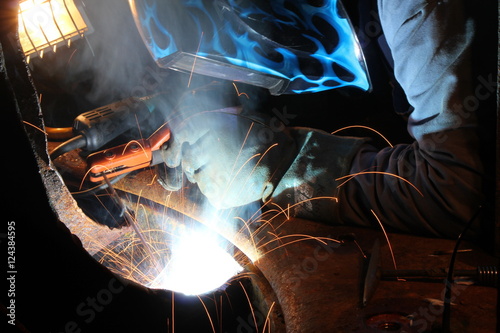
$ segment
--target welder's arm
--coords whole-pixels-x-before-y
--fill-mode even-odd
[[[335,137],[323,137],[315,148],[304,146],[296,163],[296,170],[290,169],[283,179],[290,183],[302,177],[306,180],[298,186],[290,186],[285,196],[275,191],[276,201],[282,205],[307,200],[293,208],[298,215],[340,223],[377,226],[376,215],[385,226],[408,232],[449,237],[456,237],[478,208],[481,201],[482,168],[478,154],[479,149],[475,115],[463,108],[467,96],[472,96],[470,89],[468,56],[473,27],[464,17],[462,1],[436,1],[432,0],[412,2],[389,0],[379,0],[379,12],[385,35],[393,56],[395,76],[403,88],[413,109],[408,122],[408,130],[416,140],[412,145],[401,145],[379,151],[367,144],[349,143],[338,145],[339,139]],[[356,149],[352,162],[346,157],[351,169],[342,171],[336,159],[336,149],[340,149],[340,156],[350,149]],[[324,194],[337,196],[338,203],[328,206],[324,199],[316,199]],[[307,149],[316,151],[311,153],[316,159],[306,158]],[[334,176],[330,180],[324,181],[327,174]],[[346,178],[338,179],[341,175],[354,175]],[[322,152],[328,150],[330,157]]]

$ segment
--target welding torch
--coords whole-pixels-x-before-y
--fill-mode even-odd
[[[155,108],[155,103],[154,96],[146,97],[132,97],[100,107],[90,111],[85,112],[76,117],[73,124],[73,131],[76,135],[72,138],[62,143],[51,152],[50,157],[54,160],[65,153],[80,148],[92,152],[99,149],[120,135],[133,128],[143,121],[150,117]]]
[[[113,228],[131,223],[127,220],[126,208],[121,205],[117,204],[117,199],[112,196],[101,196],[97,199],[96,195],[107,189],[109,185],[119,180],[130,172],[163,162],[159,152],[168,142],[170,138],[170,129],[165,123],[147,138],[141,138],[113,147],[114,141],[118,144],[125,133],[147,122],[153,125],[163,121],[162,108],[159,106],[163,99],[158,94],[140,98],[132,97],[80,114],[74,121],[72,132],[74,137],[62,143],[51,152],[50,156],[53,160],[70,151],[81,149],[87,156],[87,170],[91,184],[82,190],[78,185],[78,190],[71,193],[84,213],[98,223]]]
[[[77,192],[74,195],[86,195],[91,194],[106,187],[105,177],[119,179],[118,175],[124,175],[132,171],[161,163],[160,148],[164,148],[170,138],[170,129],[164,124],[157,129],[151,136],[146,139],[131,140],[127,143],[97,151],[127,131],[137,126],[149,118],[158,107],[157,95],[143,97],[131,97],[81,114],[74,120],[73,131],[77,135],[61,144],[51,152],[50,157],[54,160],[65,153],[77,149],[82,149],[91,153],[87,158],[87,168],[90,181],[94,183],[103,182],[100,186],[96,186],[91,189]]]
[[[160,151],[167,145],[171,134],[168,125],[164,124],[147,139],[133,140],[127,143],[108,149],[103,150],[89,155],[87,159],[87,164],[90,177],[90,181],[95,182],[103,181],[106,177],[110,178],[139,169],[158,164],[163,162]]]

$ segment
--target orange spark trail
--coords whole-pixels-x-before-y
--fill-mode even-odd
[[[374,215],[382,230],[388,244],[389,249],[391,254],[392,259],[395,270],[397,271],[397,266],[393,250],[387,234],[384,227],[379,218],[373,210],[372,208],[371,211],[373,215]],[[399,277],[396,278],[398,281],[401,280]]]
[[[175,300],[175,293],[176,292],[172,291],[172,316],[171,321],[172,321],[171,325],[172,329],[172,333],[174,333],[175,330],[174,329],[175,326],[174,325],[175,321],[174,323],[175,307],[174,308]]]
[[[261,245],[261,247],[265,246],[275,241],[281,240],[281,239],[289,237],[302,237],[304,238],[297,239],[278,246],[262,254],[261,258],[262,257],[278,249],[291,244],[303,241],[310,240],[315,240],[324,244],[325,245],[327,244],[326,241],[331,241],[336,242],[340,244],[340,241],[331,238],[325,237],[316,237],[308,235],[296,234],[292,234],[294,235],[288,235],[282,236],[277,239],[274,239],[266,243]]]
[[[208,310],[208,309],[200,296],[197,295],[198,298],[203,306],[205,310],[205,312],[206,312],[210,322],[213,332],[216,333],[215,327],[212,319]]]
[[[265,333],[265,330],[268,323],[270,323],[270,315],[275,304],[274,300],[273,303],[272,303],[266,316],[266,320],[265,320],[262,332]],[[269,326],[269,331],[271,328],[271,326]]]
[[[254,123],[252,122],[247,132],[243,142],[237,155],[234,162],[231,170],[231,174],[232,174],[236,166],[236,164],[239,158],[240,157],[247,140],[254,125]]]
[[[354,178],[354,177],[365,174],[379,174],[391,176],[399,179],[405,182],[411,186],[423,197],[424,197],[423,193],[413,184],[409,181],[402,177],[398,175],[386,172],[378,171],[362,171],[364,172],[360,172],[352,174],[351,174],[337,178],[336,181],[341,180],[347,178],[349,178],[341,184],[337,186],[337,188],[341,187],[343,185]]]
[[[242,281],[238,281],[245,294],[247,300],[250,307],[252,316],[254,321],[254,326],[257,331],[258,325],[257,327],[257,322],[254,310],[253,309],[249,295],[248,295],[246,290],[241,282]]]
[[[48,135],[48,133],[44,131],[40,128],[28,122],[23,120],[22,122],[25,124],[30,126],[38,130],[46,135]]]
[[[374,132],[384,139],[392,149],[393,147],[393,146],[389,140],[383,135],[378,131],[372,128],[367,126],[357,125],[353,125],[351,126],[347,126],[336,130],[332,132],[331,133],[331,134],[335,134],[343,130],[349,129],[352,128],[362,128],[370,130]]]
[[[204,32],[202,31],[200,38],[200,39],[197,50],[195,54],[191,71],[190,76],[189,78],[187,87],[189,88],[190,86],[193,74],[196,63],[197,56],[200,48],[201,46],[203,36]]]
[[[122,155],[124,155],[127,149],[132,143],[136,143],[142,150],[144,154],[147,158],[151,158],[150,157],[146,151],[144,147],[139,141],[135,140],[130,140],[124,147],[122,153]]]
[[[287,208],[288,213],[290,210],[290,209],[300,205],[306,202],[314,200],[320,200],[324,199],[333,200],[336,202],[338,202],[338,198],[337,197],[327,196],[317,196],[319,197],[315,197],[303,200],[295,203],[296,204],[290,205]],[[269,221],[270,221],[276,218],[282,214],[276,214],[275,216],[269,219]],[[284,221],[283,223],[279,225],[276,229],[279,229],[283,224],[287,222],[288,221]],[[286,215],[283,210],[283,213],[284,215],[289,217],[289,213]],[[270,201],[269,199],[269,201],[268,204]]]
[[[249,98],[248,94],[247,94],[243,92],[240,93],[235,83],[234,82],[232,83],[235,89],[238,96],[242,96],[243,94],[248,100]]]

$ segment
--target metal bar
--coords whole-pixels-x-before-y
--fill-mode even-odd
[[[47,37],[41,25],[39,25],[39,28],[47,43],[49,47],[53,45],[50,42],[50,41]]]
[[[60,34],[64,42],[66,39],[62,31],[59,26],[55,17],[52,5],[52,0],[49,0],[49,4],[53,20],[56,27]]]
[[[67,12],[68,12],[70,18],[73,24],[76,29],[76,30],[80,35],[81,39],[82,38],[84,37],[83,30],[79,29],[79,28],[74,20],[73,16],[72,16],[70,11],[69,10],[67,5],[66,0],[63,0],[63,3]]]
[[[439,268],[437,269],[418,269],[396,270],[381,270],[381,279],[388,278],[415,278],[419,277],[424,278],[424,277],[431,278],[445,278],[447,275],[447,269],[443,268]],[[468,277],[473,277],[477,276],[477,270],[456,270],[454,274],[455,276]]]
[[[24,29],[26,33],[26,35],[32,46],[34,51],[35,52],[39,55],[40,55],[38,50],[35,45],[28,32],[28,31],[25,20],[24,19],[23,13],[20,9],[19,11],[19,15],[20,14]]]

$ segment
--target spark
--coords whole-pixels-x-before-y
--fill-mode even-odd
[[[370,130],[374,132],[385,140],[392,149],[393,147],[393,146],[389,140],[383,135],[378,131],[370,127],[361,125],[350,125],[352,126],[347,126],[336,130],[332,132],[331,133],[331,134],[335,134],[343,130],[349,129],[352,128],[361,128]]]
[[[247,94],[243,92],[240,93],[235,83],[234,82],[232,83],[235,89],[238,96],[242,96],[243,94],[248,100],[249,98],[248,94]]]
[[[236,157],[231,170],[231,173],[234,173],[233,172],[236,167],[237,162],[242,153],[243,149],[250,134],[254,125],[254,123],[253,121],[250,125],[250,126],[243,141],[239,151]]]
[[[151,259],[154,260],[154,265],[158,271],[160,271],[158,262],[156,261],[152,251],[150,247],[151,245],[147,242],[138,225],[131,215],[129,211],[126,207],[110,182],[108,177],[105,175],[103,175],[104,180],[108,186],[112,196],[114,197],[115,201],[124,211],[124,216],[128,224],[132,226],[132,227],[144,246],[146,251]]]
[[[243,228],[247,229],[250,233],[250,238],[254,247],[255,248],[256,248],[256,244],[254,236],[250,229],[250,223],[246,223],[246,222],[243,218],[239,217],[236,217],[236,219],[242,221],[243,227],[239,230],[240,234]]]
[[[277,207],[280,212],[281,213],[285,216],[286,220],[289,220],[290,218],[290,204],[287,204],[287,208],[286,210],[284,209],[279,205],[273,202],[271,204]]]
[[[319,196],[317,197],[309,198],[295,203],[292,205],[288,205],[287,209],[288,213],[292,207],[293,208],[297,206],[299,206],[307,202],[315,200],[332,200],[336,202],[338,202],[338,198],[337,197],[327,196]],[[269,221],[270,222],[282,214],[276,214],[275,216],[270,218]],[[283,224],[287,222],[287,220],[280,224],[277,228],[280,228]],[[291,214],[286,215],[283,210],[284,215],[289,217],[290,215]],[[271,199],[266,203],[271,203]]]
[[[175,319],[175,293],[176,292],[172,291],[172,319],[171,317],[172,325],[171,323],[172,329],[172,333],[174,332],[175,325],[174,317]]]
[[[81,191],[83,188],[83,184],[84,186],[85,181],[89,175],[91,173],[92,169],[97,168],[103,168],[107,170],[107,171],[111,170],[110,168],[105,165],[100,165],[96,164],[98,165],[94,165],[85,172],[80,183],[79,187],[79,191]]]
[[[334,239],[327,237],[317,237],[309,235],[299,234],[293,234],[289,235],[281,236],[279,237],[271,240],[260,246],[262,247],[267,246],[273,242],[284,239],[284,238],[295,237],[303,237],[280,245],[262,254],[264,256],[278,249],[291,244],[304,241],[311,240],[315,240],[325,245],[328,243],[325,241],[332,241],[340,244],[341,242],[335,239]]]
[[[75,54],[78,50],[79,49],[75,49],[71,54],[67,62],[67,64],[71,64],[70,63],[73,58]],[[68,42],[69,44],[69,39]]]
[[[351,174],[337,178],[336,181],[341,180],[347,178],[349,178],[341,184],[336,187],[338,188],[342,186],[346,183],[351,180],[355,177],[360,175],[369,174],[379,174],[391,176],[399,179],[405,182],[411,186],[423,197],[424,197],[423,193],[413,184],[409,181],[402,177],[398,175],[391,173],[379,171],[362,171],[364,172],[360,172],[352,174]]]
[[[48,133],[43,130],[35,125],[23,120],[22,122],[25,124],[30,126],[36,129],[41,132],[47,136],[48,136]]]
[[[216,333],[215,327],[213,321],[209,312],[206,306],[201,297],[197,295],[197,296],[204,308],[211,325],[212,329],[213,332]]]
[[[379,218],[373,210],[372,208],[371,210],[372,214],[374,215],[382,230],[388,245],[391,255],[394,267],[394,268],[397,272],[397,266],[393,250],[387,233],[382,223]],[[399,281],[404,281],[404,279],[401,279],[398,277],[395,278]]]
[[[147,186],[151,186],[156,183],[157,174],[155,172],[151,180],[151,182],[147,184]]]
[[[187,87],[189,88],[191,83],[192,78],[196,63],[197,57],[198,54],[200,49],[204,33],[202,30],[201,34],[197,50],[194,56],[194,58],[192,67],[189,78]]]
[[[127,148],[132,144],[136,144],[140,147],[144,154],[147,158],[151,158],[150,157],[145,148],[140,141],[136,140],[130,140],[124,147],[122,153],[122,155],[125,155]]]
[[[273,308],[275,304],[274,300],[270,307],[266,316],[266,320],[265,320],[262,332],[264,333],[267,325],[269,324],[270,324],[270,319],[270,315],[272,312]],[[269,332],[271,328],[271,326],[270,325],[269,326]]]
[[[257,330],[257,322],[255,314],[255,311],[253,309],[250,298],[246,290],[241,282],[242,281],[238,281],[240,285],[244,292],[246,298],[251,309],[251,313],[253,318],[254,324],[254,326]]]
[[[219,300],[220,308],[217,312],[218,319],[219,325],[219,332],[222,332],[222,328],[223,308],[222,304],[223,302],[222,294],[220,295],[219,296]],[[216,301],[215,303],[216,307],[218,303]]]
[[[246,177],[244,184],[242,186],[241,191],[245,191],[245,185],[250,181],[251,177],[264,157],[266,156],[271,149],[278,146],[278,144],[274,143],[265,150],[264,153],[257,153],[248,158],[241,166],[237,172],[231,177],[231,180],[226,187],[225,192],[223,195],[224,198],[227,195],[230,188],[232,184],[236,179],[237,176],[241,173],[245,166],[246,165],[252,160],[257,157],[260,156],[259,160],[256,162],[251,171]]]
[[[278,243],[282,246],[283,246],[287,245],[283,242],[283,238],[278,233],[274,233],[269,231],[269,232],[266,233],[276,238],[267,243],[260,246],[262,247],[266,246],[266,245],[275,241],[280,242]],[[289,253],[287,248],[284,248],[285,252],[285,254],[287,257]]]
[[[355,238],[353,241],[356,245],[357,247],[360,251],[364,259],[368,258],[367,257],[359,244]]]
[[[139,130],[139,135],[140,139],[144,139],[144,137],[143,137],[141,128],[138,118],[137,114],[134,114],[135,121],[137,126],[138,132]]]
[[[265,152],[261,155],[260,159],[259,159],[249,175],[246,181],[248,181],[253,174],[257,167],[270,150],[278,146],[278,143],[275,143],[273,144],[267,148]]]
[[[231,180],[226,187],[226,193],[223,195],[226,195],[233,182],[236,178],[238,174],[242,171],[244,167],[254,159],[257,157],[261,156],[261,153],[256,153],[247,159],[240,167],[234,176],[231,177]],[[244,189],[242,188],[241,190],[243,191]]]

